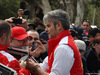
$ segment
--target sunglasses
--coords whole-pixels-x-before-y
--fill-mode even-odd
[[[82,22],[88,22],[90,25],[90,21],[89,20],[85,20]]]

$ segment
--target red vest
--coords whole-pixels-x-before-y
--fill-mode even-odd
[[[51,71],[52,65],[54,58],[54,52],[57,46],[59,46],[59,43],[61,39],[67,36],[68,36],[68,41],[65,42],[69,42],[66,44],[69,45],[73,50],[74,54],[74,58],[75,60],[70,72],[71,75],[83,75],[83,71],[81,61],[82,63],[81,58],[81,57],[78,49],[76,45],[75,44],[74,40],[70,34],[69,30],[67,30],[63,31],[56,39],[50,39],[49,41],[49,45],[48,58],[48,63],[49,69],[47,69],[47,72],[50,73]]]
[[[29,71],[27,69],[21,68],[19,63],[18,60],[8,53],[7,54],[7,50],[8,46],[3,46],[5,45],[0,44],[0,63],[2,63],[2,64],[11,68],[15,70],[17,70],[15,71],[19,74],[17,75],[31,75]]]

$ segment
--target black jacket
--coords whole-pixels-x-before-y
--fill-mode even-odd
[[[92,47],[88,48],[88,49],[84,56],[86,59],[87,67],[89,71],[89,73],[98,73],[98,72],[100,69],[100,60],[97,59],[97,56],[94,48]]]

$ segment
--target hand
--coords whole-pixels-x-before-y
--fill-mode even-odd
[[[17,24],[17,25],[26,29],[27,31],[28,28],[26,19],[24,19],[21,18],[23,17],[18,17],[21,19],[22,19],[22,20],[22,24]]]
[[[29,57],[26,61],[26,69],[31,70],[32,70],[34,66],[38,65],[40,65],[36,63],[30,58]]]
[[[23,68],[26,68],[26,61],[21,60],[20,62],[20,66]]]
[[[50,74],[42,70],[39,64],[40,63],[36,63],[31,59],[27,59],[27,62],[26,69],[30,70],[32,74],[39,75],[48,75]]]
[[[23,9],[19,9],[18,12],[18,16],[21,17],[23,16],[24,12],[24,10]]]
[[[46,52],[46,50],[44,46],[40,41],[41,40],[37,40],[38,44],[38,46],[37,50],[38,50],[42,53]]]
[[[12,27],[14,24],[15,23],[11,23],[14,21],[12,19],[16,17],[11,17],[7,19],[4,20],[7,22],[11,24]]]
[[[35,57],[39,57],[41,53],[47,52],[46,51],[46,50],[43,44],[38,40],[37,39],[38,46],[35,50],[31,51],[32,48],[29,49],[30,55],[34,56]]]

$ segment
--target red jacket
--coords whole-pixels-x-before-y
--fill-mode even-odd
[[[47,71],[49,74],[51,71],[52,65],[54,58],[54,52],[57,47],[58,45],[59,47],[59,43],[61,39],[67,36],[68,36],[68,41],[65,42],[69,42],[65,45],[69,45],[73,50],[74,54],[74,58],[75,60],[70,72],[71,75],[83,75],[82,62],[81,64],[82,60],[81,62],[81,57],[78,49],[76,45],[75,44],[74,40],[70,34],[69,30],[67,30],[63,31],[56,39],[51,39],[49,40],[49,44],[48,57],[48,63],[49,69]]]
[[[23,68],[21,68],[19,63],[18,60],[8,53],[7,52],[7,47],[9,46],[5,46],[0,44],[0,63],[1,63],[17,71],[18,75],[31,75],[29,71]]]

